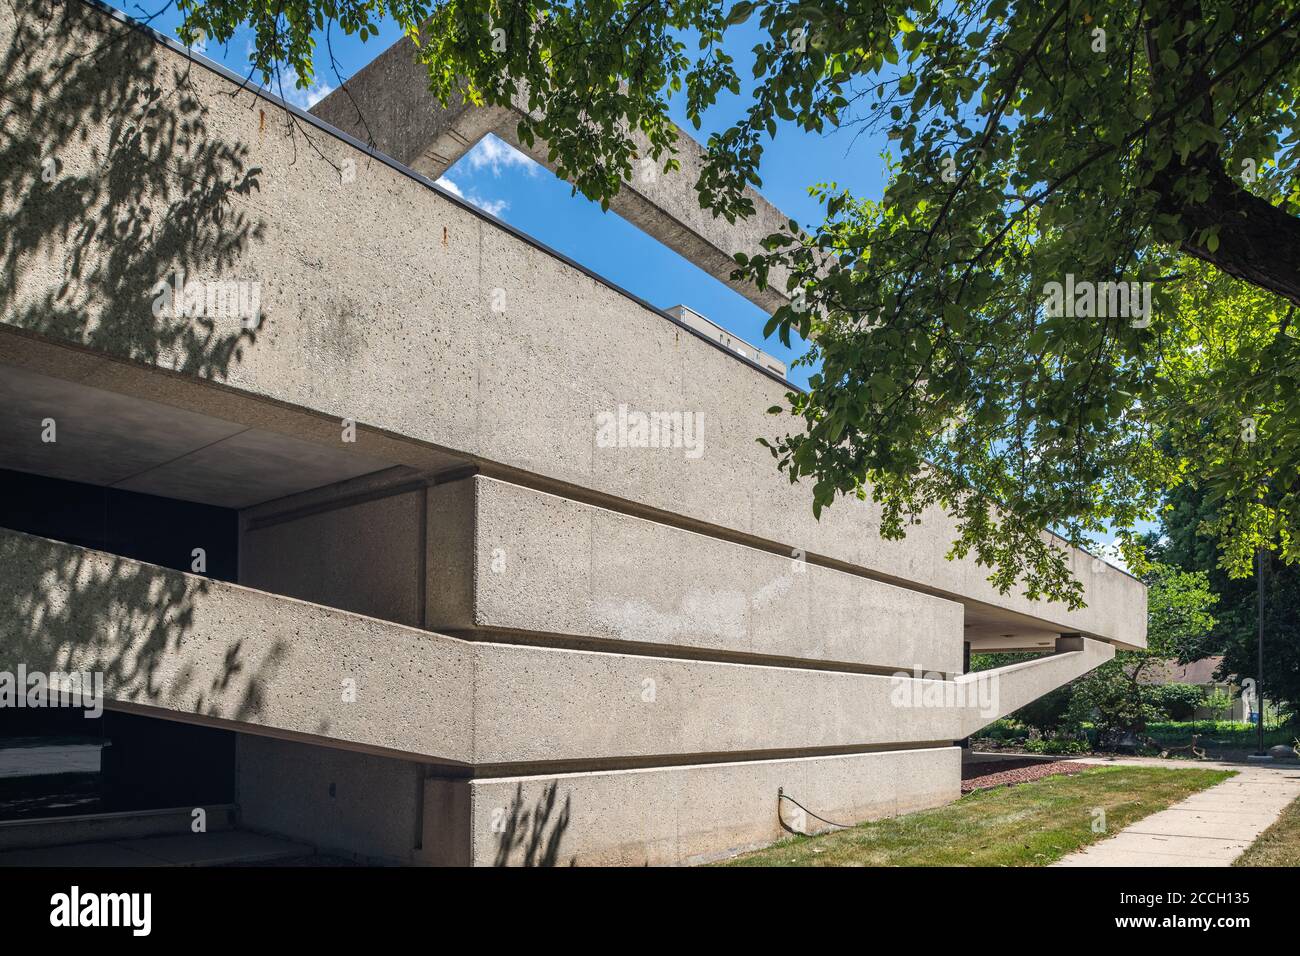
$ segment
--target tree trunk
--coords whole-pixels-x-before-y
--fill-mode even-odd
[[[1211,193],[1205,202],[1185,205],[1175,208],[1193,234],[1206,227],[1218,225],[1218,247],[1213,251],[1188,239],[1180,245],[1183,251],[1203,260],[1228,274],[1300,304],[1300,220],[1247,191],[1229,177],[1220,166],[1210,169]]]

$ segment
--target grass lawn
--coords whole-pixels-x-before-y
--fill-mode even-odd
[[[1252,867],[1300,867],[1300,799],[1287,806],[1277,821],[1261,834],[1245,853],[1234,862],[1233,866]]]
[[[1146,733],[1164,747],[1189,745],[1193,732],[1201,736],[1200,746],[1204,747],[1254,751],[1257,745],[1257,728],[1249,722],[1207,721],[1159,722],[1148,724]],[[1292,727],[1269,729],[1266,724],[1264,739],[1265,748],[1278,744],[1291,745],[1300,733],[1300,728]]]
[[[723,862],[723,866],[917,866],[933,865],[1016,866],[1044,866],[1067,854],[1113,834],[1137,820],[1233,776],[1231,771],[1154,767],[1116,766],[1096,768],[1074,776],[1055,776],[1011,787],[978,791],[944,807],[873,822],[815,837],[796,837]],[[1094,808],[1104,808],[1107,833],[1093,833]]]

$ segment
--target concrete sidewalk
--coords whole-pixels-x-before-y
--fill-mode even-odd
[[[1277,818],[1286,806],[1300,797],[1300,765],[1231,763],[1216,761],[1198,761],[1186,767],[1234,770],[1237,776],[1138,821],[1113,836],[1058,861],[1055,866],[1131,866],[1135,867],[1228,866]],[[1080,762],[1178,767],[1180,762],[1150,758],[1090,758]]]

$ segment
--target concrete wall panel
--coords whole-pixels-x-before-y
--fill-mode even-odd
[[[240,534],[240,583],[254,588],[412,626],[421,625],[423,590],[420,579],[423,570],[422,489],[316,512],[271,523],[255,523]]]
[[[309,843],[322,851],[368,862],[411,863],[421,836],[420,808],[425,768],[416,763],[244,734],[237,738],[237,797],[242,827],[274,833]]]
[[[481,476],[431,489],[432,499],[458,500],[473,510],[475,533],[472,542],[441,535],[431,521],[430,546],[448,566],[468,559],[474,566],[473,608],[431,608],[429,626],[441,629],[480,627],[575,636],[732,654],[747,654],[878,667],[960,672],[962,659],[962,609],[959,604],[775,554]],[[431,606],[446,588],[430,586]]]
[[[777,840],[789,834],[780,824],[806,827],[799,832],[819,832],[828,828],[783,800],[778,821],[778,788],[818,814],[837,822],[859,822],[942,805],[960,796],[960,749],[948,748],[534,777],[488,778],[453,784],[471,792],[471,862],[475,865],[667,865],[697,863]],[[462,861],[426,858],[429,863]]]
[[[247,735],[238,741],[240,825],[307,843],[321,851],[367,862],[445,865],[674,865],[704,862],[788,836],[790,832],[817,833],[831,828],[786,801],[778,802],[778,788],[822,816],[838,822],[861,822],[942,805],[959,797],[960,751],[953,747],[790,759],[749,761],[554,775],[465,779],[428,778],[418,764]]]

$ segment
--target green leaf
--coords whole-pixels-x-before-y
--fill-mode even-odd
[[[726,22],[727,26],[732,26],[740,24],[749,19],[757,5],[749,0],[739,0],[732,8],[727,17]]]

